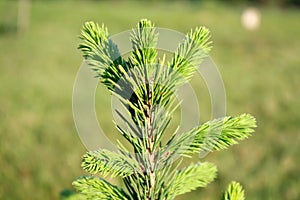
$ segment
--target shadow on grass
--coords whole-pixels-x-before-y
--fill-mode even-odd
[[[16,26],[15,25],[7,24],[0,24],[0,36],[5,35],[12,34],[16,34],[17,32],[18,31]]]
[[[82,194],[74,192],[74,191],[67,189],[66,189],[60,192],[60,200],[84,200],[86,199]]]

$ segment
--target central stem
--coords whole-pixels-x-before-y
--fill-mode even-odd
[[[149,90],[148,91],[148,100],[146,110],[147,130],[147,155],[150,168],[149,173],[149,179],[147,195],[147,200],[151,200],[153,195],[155,183],[155,173],[154,169],[155,161],[154,149],[154,143],[153,124],[152,105],[152,81],[150,81],[148,86]]]

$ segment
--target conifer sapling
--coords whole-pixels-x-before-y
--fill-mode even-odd
[[[81,195],[77,197],[82,199],[121,200],[172,200],[177,196],[194,190],[199,187],[205,187],[216,178],[217,168],[213,163],[205,162],[200,162],[184,167],[180,167],[180,162],[183,157],[188,157],[203,151],[223,150],[250,136],[256,126],[255,118],[248,114],[244,114],[234,117],[225,117],[209,121],[183,133],[174,132],[169,139],[165,134],[168,129],[174,112],[179,105],[174,94],[177,89],[191,79],[197,68],[207,56],[211,49],[210,33],[206,27],[198,27],[190,31],[179,45],[171,60],[167,62],[164,56],[159,59],[156,47],[159,36],[152,22],[143,18],[132,31],[130,38],[132,49],[131,55],[127,58],[121,56],[117,46],[110,38],[107,29],[104,25],[100,26],[93,22],[87,22],[83,26],[80,38],[82,42],[79,47],[87,64],[94,70],[101,83],[105,85],[110,92],[120,100],[127,113],[117,112],[119,116],[126,124],[127,128],[122,127],[116,123],[116,128],[132,147],[133,153],[124,144],[118,143],[119,153],[103,149],[87,152],[82,158],[82,168],[92,175],[81,177],[74,181],[73,185]],[[232,182],[223,196],[223,200],[244,200],[243,190],[238,183]],[[121,177],[124,187],[117,186],[95,175],[102,177],[109,175],[113,177]]]

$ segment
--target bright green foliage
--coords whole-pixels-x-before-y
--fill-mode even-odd
[[[123,145],[119,143],[119,153],[101,149],[97,151],[88,152],[83,156],[82,167],[89,173],[104,176],[109,174],[113,177],[118,176],[122,177],[126,189],[122,189],[102,179],[91,176],[77,179],[72,185],[88,199],[116,199],[145,200],[172,200],[178,195],[194,190],[199,187],[204,187],[216,177],[217,171],[215,164],[204,162],[181,168],[179,167],[183,156],[190,156],[196,153],[225,149],[250,136],[256,126],[255,118],[248,114],[243,114],[236,117],[225,117],[204,123],[185,133],[174,133],[171,138],[164,137],[174,111],[178,105],[174,93],[179,86],[190,80],[199,65],[208,54],[211,48],[210,35],[208,29],[202,27],[191,30],[179,46],[170,62],[165,62],[165,57],[159,59],[156,45],[159,36],[150,20],[143,19],[131,33],[132,53],[127,59],[122,58],[116,45],[110,38],[106,27],[90,22],[84,24],[80,37],[82,41],[79,47],[86,61],[96,73],[101,82],[121,101],[131,118],[127,119],[125,113],[117,112],[120,117],[127,125],[126,130],[116,123],[116,127],[122,136],[132,145],[134,152],[130,153]],[[163,139],[167,141],[164,146]],[[238,197],[243,193],[237,193]],[[235,190],[235,185],[231,187]]]
[[[203,162],[205,163],[199,163],[192,165],[191,165],[176,172],[176,173],[169,182],[170,184],[167,188],[167,196],[171,198],[168,199],[172,199],[176,196],[194,190],[199,187],[204,187],[209,183],[216,177],[217,169],[215,165],[211,163]]]
[[[185,42],[181,43],[178,48],[172,60],[172,64],[171,65],[172,69],[173,69],[181,73],[187,78],[191,78],[195,70],[195,67],[199,66],[202,62],[205,57],[207,57],[208,53],[211,49],[212,45],[211,47],[212,42],[208,40],[210,39],[209,31],[207,28],[203,27],[198,28],[198,26],[195,30],[191,30],[187,35]]]
[[[125,192],[121,189],[113,185],[102,179],[95,177],[82,177],[73,182],[74,187],[80,192],[86,195],[87,199],[95,200],[93,199],[110,200],[114,199],[117,200],[125,200],[129,199],[129,198]]]
[[[223,200],[243,200],[245,199],[244,195],[244,191],[241,185],[238,183],[234,181],[232,182],[231,182],[227,189],[225,193],[224,192]]]
[[[164,151],[165,153],[169,152],[169,154],[176,155],[188,155],[202,151],[223,150],[234,144],[237,144],[237,140],[242,140],[248,137],[253,132],[253,128],[256,127],[256,122],[254,117],[248,114],[243,114],[236,117],[227,117],[210,121],[203,124],[186,133],[174,135],[167,145]]]
[[[96,173],[100,173],[104,176],[108,174],[110,174],[112,177],[117,176],[121,176],[123,177],[131,175],[137,170],[139,169],[139,166],[135,159],[130,158],[127,156],[106,150],[101,150],[88,152],[83,156],[82,165],[83,169],[90,173],[94,174]]]

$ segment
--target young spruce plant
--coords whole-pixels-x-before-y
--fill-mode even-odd
[[[124,144],[118,143],[119,153],[103,149],[88,152],[83,156],[82,163],[83,169],[92,175],[81,177],[74,181],[73,185],[80,194],[75,196],[81,199],[100,200],[172,200],[177,196],[194,190],[199,187],[205,187],[216,178],[217,169],[214,164],[207,162],[200,162],[184,167],[180,167],[181,160],[192,155],[210,151],[226,149],[230,146],[248,137],[256,126],[255,118],[248,114],[244,114],[234,117],[225,117],[206,122],[184,133],[174,132],[171,137],[167,139],[166,133],[174,111],[179,105],[174,94],[178,87],[189,81],[204,58],[208,56],[211,46],[209,30],[204,27],[196,28],[190,31],[179,45],[169,62],[165,62],[165,56],[158,58],[158,52],[156,46],[159,37],[154,26],[150,20],[142,19],[132,31],[130,38],[132,45],[131,55],[125,58],[120,55],[117,45],[110,39],[107,29],[104,25],[100,26],[93,22],[87,22],[83,26],[80,38],[82,42],[79,46],[85,60],[96,73],[97,78],[106,86],[109,91],[119,99],[128,113],[117,112],[119,116],[127,126],[126,130],[116,123],[116,128],[132,147],[132,151]],[[223,196],[223,200],[244,200],[244,192],[239,183],[232,182]],[[94,175],[97,174],[101,176],[121,177],[123,181],[123,188],[122,188]]]

